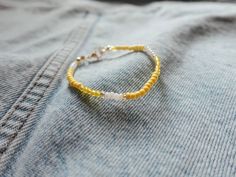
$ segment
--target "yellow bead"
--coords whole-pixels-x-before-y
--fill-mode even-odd
[[[142,95],[140,91],[141,90],[137,91],[137,98],[141,97]]]
[[[92,88],[91,90],[90,93],[93,97],[95,93],[95,92]]]
[[[150,81],[149,80],[147,84],[150,84],[150,87],[151,89],[154,84],[154,82]]]
[[[129,99],[129,93],[124,93],[124,98]]]
[[[146,92],[144,89],[142,89],[139,91],[141,96],[144,96]]]
[[[135,99],[135,95],[136,96],[134,93],[130,93],[130,99]]]
[[[81,86],[80,90],[85,93],[86,93],[86,88],[83,84],[83,86]]]
[[[83,93],[87,93],[86,89],[82,89],[81,92]]]
[[[150,88],[152,87],[152,83],[151,83],[148,81],[145,85]]]
[[[129,92],[125,94],[124,97],[127,99],[132,99],[131,92],[130,94]]]
[[[82,87],[82,83],[78,83],[78,89],[80,89]]]
[[[146,91],[144,92],[148,92],[150,89],[150,87],[146,85],[142,88]]]
[[[139,93],[137,92],[132,93],[134,94],[134,99],[137,99],[139,97]]]
[[[89,87],[88,89],[88,94],[91,95],[92,95],[92,91]]]
[[[126,96],[127,99],[132,99],[132,94],[131,93],[127,93]]]
[[[97,96],[97,91],[93,90],[91,92],[92,97],[93,96]]]
[[[90,96],[92,94],[92,90],[89,88],[87,88],[87,92]]]
[[[149,80],[153,83],[155,83],[157,80],[157,78],[153,77]]]
[[[77,88],[78,86],[77,87],[77,82],[75,80],[73,83],[73,87]]]
[[[73,80],[72,79],[71,86],[73,86],[74,87],[76,82]]]
[[[98,96],[97,97],[101,96],[101,92],[99,91],[95,91],[95,92],[94,96]]]
[[[159,75],[159,71],[157,70],[156,70],[152,73],[155,75]]]
[[[158,78],[157,75],[152,75],[151,78],[153,78],[157,79]]]

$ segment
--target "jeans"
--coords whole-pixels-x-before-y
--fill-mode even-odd
[[[123,2],[75,1],[31,1],[25,2],[0,0],[0,125],[0,176],[7,177],[38,176],[63,177],[67,176],[138,177],[179,177],[229,177],[236,176],[236,5],[232,2],[154,2],[138,5]],[[161,76],[158,82],[145,97],[134,101],[116,101],[91,98],[68,86],[66,78],[66,70],[71,62],[78,56],[88,54],[97,47],[109,45],[125,45],[142,44],[150,46],[161,58]],[[76,79],[88,86],[101,90],[119,93],[138,90],[148,79],[154,67],[143,53],[132,53],[127,55],[108,58],[96,63],[79,68],[75,75]]]

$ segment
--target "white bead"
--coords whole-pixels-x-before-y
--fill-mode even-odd
[[[156,55],[155,54],[149,47],[145,47],[144,51],[150,56],[152,57]]]
[[[76,69],[78,65],[77,62],[78,61],[75,61],[71,63],[70,66],[71,68]]]
[[[121,94],[116,93],[112,92],[104,92],[104,98],[107,99],[121,100],[123,99],[123,95]]]
[[[156,54],[148,47],[145,47],[144,50],[145,53],[146,51],[146,54],[150,56],[150,57],[153,61],[154,62],[156,63],[155,56],[156,58]]]

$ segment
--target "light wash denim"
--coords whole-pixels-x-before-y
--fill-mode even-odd
[[[31,177],[35,176],[62,177],[173,177],[236,177],[236,6],[234,2],[154,2],[138,5],[105,1],[49,0],[33,1],[0,0],[0,156],[0,177]],[[96,48],[107,44],[114,45],[144,44],[150,46],[161,58],[161,77],[150,93],[141,99],[134,101],[114,101],[90,98],[69,87],[65,75],[69,65],[78,55],[86,55]],[[76,79],[91,87],[101,90],[118,92],[118,93],[137,90],[146,82],[154,67],[147,57],[141,53],[133,53],[122,56],[118,53],[100,62],[81,67],[75,75]]]

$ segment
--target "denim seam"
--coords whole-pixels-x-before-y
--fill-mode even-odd
[[[5,124],[8,119],[14,112],[17,109],[21,102],[23,102],[25,98],[34,87],[34,84],[30,89],[29,87],[33,82],[37,83],[36,82],[44,75],[40,75],[38,74],[40,73],[44,73],[52,62],[53,62],[55,57],[56,57],[55,54],[57,55],[64,50],[64,52],[67,45],[70,45],[66,43],[77,42],[79,41],[73,41],[74,38],[70,36],[74,33],[76,33],[76,31],[71,31],[73,32],[70,32],[65,40],[64,47],[65,45],[64,49],[63,47],[57,50],[53,55],[49,57],[48,61],[46,61],[35,75],[33,78],[35,78],[38,77],[35,81],[34,80],[34,79],[31,81],[29,83],[25,88],[25,90],[22,95],[24,96],[20,96],[10,108],[4,116],[0,120],[0,129]],[[86,17],[89,13],[88,11],[84,11],[84,17]],[[24,93],[25,92],[27,93]]]
[[[38,78],[30,83],[27,90],[23,94],[23,96],[19,98],[17,104],[15,104],[12,110],[6,114],[4,119],[3,120],[1,128],[2,128],[1,134],[5,134],[5,140],[4,138],[0,140],[0,152],[3,156],[4,152],[6,152],[12,141],[16,138],[18,133],[22,128],[27,120],[33,112],[38,103],[43,97],[48,88],[49,88],[55,77],[58,73],[75,47],[77,46],[78,42],[82,42],[87,39],[86,38],[86,34],[79,35],[81,31],[83,30],[85,31],[91,28],[92,28],[93,24],[94,23],[90,22],[89,26],[86,26],[81,29],[77,31],[74,31],[68,36],[63,48],[56,53],[56,54],[52,56],[51,60],[45,64],[42,68],[44,70],[38,72],[37,76]],[[38,88],[35,87],[39,87],[38,90],[40,90],[44,92],[40,94],[36,93],[36,94],[39,98],[34,101],[33,107],[27,107],[27,97],[31,96],[35,96],[34,93],[37,89]],[[14,117],[14,114],[17,114],[17,111],[22,112],[26,112],[27,115],[23,115],[22,120],[13,120],[9,118]],[[45,86],[43,83],[40,83],[40,79],[44,78],[42,77],[46,77],[49,81]],[[52,72],[54,73],[48,76],[46,72],[50,70],[54,71]],[[56,59],[61,56],[62,56],[61,62],[56,60]],[[78,35],[76,38],[73,34]],[[80,37],[84,38],[82,41]]]

